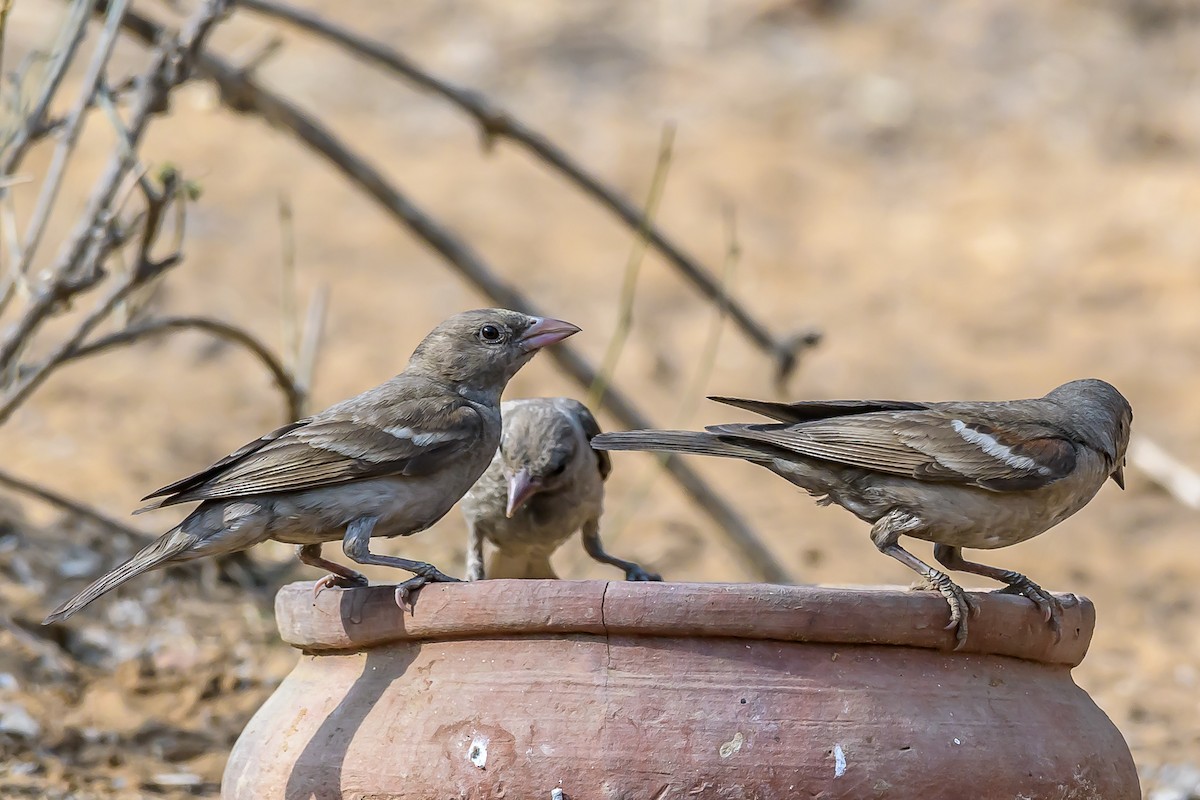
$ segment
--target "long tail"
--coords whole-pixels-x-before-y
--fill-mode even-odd
[[[772,455],[750,444],[742,444],[705,432],[658,430],[639,430],[624,432],[610,432],[597,435],[591,441],[592,448],[603,450],[660,451],[746,459],[754,461],[769,461]]]
[[[41,623],[47,625],[67,618],[99,597],[131,579],[148,571],[161,567],[192,546],[195,540],[176,527],[145,547],[124,563],[96,580],[75,596],[61,605]]]

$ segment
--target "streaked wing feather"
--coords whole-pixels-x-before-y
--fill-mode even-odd
[[[709,396],[707,399],[753,412],[781,422],[799,423],[844,416],[890,411],[920,410],[930,408],[928,403],[888,400],[846,400],[804,401],[789,403],[718,396]]]
[[[190,484],[160,502],[160,506],[202,500],[312,489],[351,481],[391,475],[419,475],[431,473],[455,458],[481,435],[482,423],[476,411],[458,398],[443,404],[438,413],[430,413],[431,398],[416,398],[406,402],[385,418],[375,415],[365,419],[349,410],[312,420],[253,450],[247,450],[236,461],[229,457],[203,473],[205,480]],[[420,419],[424,425],[405,426],[401,420]]]
[[[1074,445],[1048,428],[1027,425],[1018,435],[996,433],[1001,428],[981,419],[963,420],[949,411],[928,409],[916,411],[885,412],[841,417],[794,425],[776,424],[710,426],[708,430],[723,437],[761,442],[803,456],[874,471],[925,480],[969,484],[996,491],[1018,491],[1041,487],[1070,473],[1075,464]]]

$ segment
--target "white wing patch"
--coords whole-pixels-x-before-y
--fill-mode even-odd
[[[1001,443],[992,436],[970,428],[962,420],[954,419],[951,424],[955,431],[965,440],[970,443],[978,446],[987,454],[1017,469],[1032,470],[1044,475],[1049,475],[1053,471],[1031,458],[1013,453],[1011,448]]]
[[[418,432],[408,426],[394,426],[383,429],[385,432],[397,438],[411,440],[417,447],[425,447],[437,443],[455,440],[460,437],[455,433],[443,431],[425,432]]]

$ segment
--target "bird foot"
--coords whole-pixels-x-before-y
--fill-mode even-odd
[[[313,590],[314,601],[322,591],[328,588],[357,588],[369,585],[368,579],[360,573],[355,572],[347,575],[328,574],[316,581]]]
[[[663,578],[659,574],[650,572],[638,565],[632,565],[626,569],[625,578],[627,581],[648,582],[661,582]]]
[[[1053,629],[1056,643],[1061,640],[1062,633],[1061,620],[1064,606],[1060,600],[1023,575],[1018,576],[1018,578],[1004,588],[996,591],[1001,594],[1009,594],[1022,596],[1032,601],[1041,612],[1044,620]]]
[[[412,615],[415,613],[415,595],[417,591],[429,583],[448,582],[462,582],[461,579],[446,575],[430,565],[425,565],[428,567],[413,577],[397,585],[395,592],[395,601],[398,607]]]
[[[956,645],[953,650],[959,650],[966,644],[969,626],[969,618],[979,615],[979,607],[977,602],[947,576],[941,574],[937,577],[929,577],[915,583],[910,587],[910,591],[938,591],[946,601],[950,610],[950,620],[944,629],[955,630]]]

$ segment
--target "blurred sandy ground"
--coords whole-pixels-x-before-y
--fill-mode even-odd
[[[398,4],[355,0],[307,4],[394,45],[441,75],[484,91],[639,202],[647,190],[662,125],[678,125],[677,145],[659,218],[664,229],[716,269],[726,249],[722,209],[736,206],[743,251],[733,291],[780,335],[815,325],[827,334],[789,387],[792,397],[1001,398],[1037,396],[1067,379],[1096,375],[1116,383],[1136,409],[1135,429],[1200,468],[1200,179],[1200,6],[1186,2],[797,2],[434,2]],[[179,91],[171,117],[155,123],[145,155],[176,164],[205,190],[190,219],[188,262],[171,277],[159,311],[216,315],[245,325],[273,344],[281,340],[279,196],[294,203],[301,290],[328,283],[333,298],[313,400],[317,409],[396,373],[419,337],[447,313],[487,302],[321,163],[261,123],[220,112],[206,86]],[[214,39],[220,51],[246,59],[278,33],[286,44],[260,77],[320,116],[547,310],[584,327],[577,344],[598,362],[610,335],[630,233],[525,155],[504,143],[486,155],[465,117],[300,34],[241,12]],[[1126,734],[1151,789],[1161,764],[1200,763],[1197,517],[1132,471],[1125,494],[1107,486],[1089,507],[1045,537],[990,557],[1056,590],[1087,594],[1100,609],[1093,650],[1075,676]],[[52,380],[0,434],[6,466],[121,516],[147,491],[203,465],[278,423],[280,402],[250,359],[186,334],[69,368]],[[842,511],[823,509],[754,467],[696,460],[695,466],[736,502],[799,581],[906,584],[912,575],[872,549],[864,526]],[[642,272],[633,335],[616,379],[664,424],[724,422],[742,415],[704,402],[689,420],[676,416],[714,312],[665,263],[651,256]],[[682,580],[749,580],[713,529],[664,477],[633,522],[607,534],[612,550]],[[704,392],[770,397],[770,363],[729,327]],[[98,117],[76,163],[49,242],[66,232],[110,146]],[[455,511],[431,531],[390,548],[461,572],[465,534]],[[50,0],[17,0],[6,58],[48,42],[59,15]],[[622,454],[611,482],[609,508],[624,517],[626,497],[654,471],[648,458]],[[512,383],[508,396],[579,392],[540,358]],[[557,560],[568,577],[614,577],[568,544]],[[176,519],[166,510],[132,523],[155,533]],[[118,63],[135,69],[144,55],[129,45]],[[48,163],[45,147],[25,164],[34,175]],[[27,215],[35,189],[17,190],[18,209]],[[281,546],[263,548],[262,559],[287,559]],[[147,577],[127,597],[171,578]],[[35,523],[56,518],[30,506]],[[162,16],[161,2],[134,4]]]

